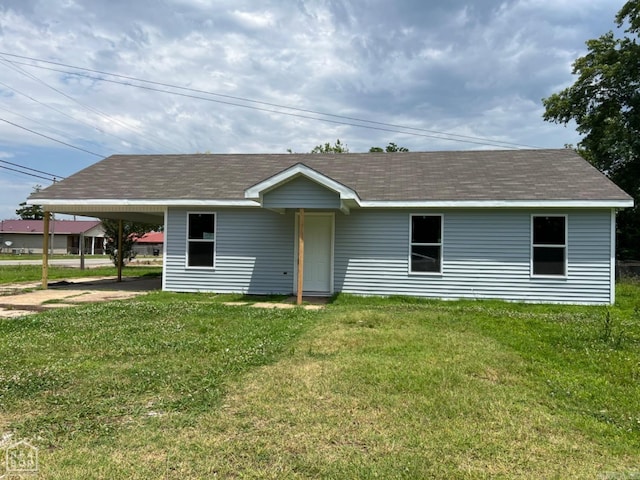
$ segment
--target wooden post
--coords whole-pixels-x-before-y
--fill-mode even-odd
[[[304,210],[302,207],[299,211],[299,219],[298,224],[299,228],[298,237],[298,244],[297,287],[297,305],[301,305],[303,296],[304,266]]]
[[[84,233],[81,233],[80,236],[79,240],[80,256],[80,269],[83,270],[85,269],[84,243],[85,239],[84,237]]]
[[[120,282],[122,281],[123,252],[122,246],[123,242],[123,221],[119,220],[118,227],[118,231],[117,254],[117,274],[118,276],[117,281]]]
[[[49,223],[50,216],[49,212],[45,210],[43,217],[43,238],[42,261],[42,288],[47,290],[48,286],[48,264],[49,242],[49,229],[50,221]]]

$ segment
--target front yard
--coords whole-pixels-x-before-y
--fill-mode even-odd
[[[121,478],[136,479],[275,478],[640,478],[640,284],[629,282],[618,286],[618,304],[612,308],[510,304],[499,302],[436,302],[402,298],[374,299],[340,296],[322,311],[262,309],[221,304],[232,296],[155,293],[130,301],[99,304],[43,313],[20,319],[0,321],[0,443],[28,440],[39,449],[39,479]]]
[[[42,277],[42,267],[37,265],[0,265],[0,285],[21,282],[39,282]],[[117,269],[113,266],[104,266],[84,269],[56,266],[48,266],[48,278],[51,280],[84,277],[117,276]],[[160,276],[162,272],[162,267],[158,266],[144,266],[128,266],[123,269],[123,276]]]

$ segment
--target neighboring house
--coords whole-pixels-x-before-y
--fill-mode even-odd
[[[149,232],[137,239],[133,247],[133,251],[138,255],[148,255],[159,256],[163,252],[164,236],[163,232]]]
[[[104,232],[100,220],[90,221],[62,220],[51,219],[49,226],[50,241],[49,245],[53,247],[53,253],[60,254],[79,254],[81,238],[84,237],[84,250],[86,254],[104,254]],[[42,254],[44,225],[44,220],[2,220],[0,224],[0,245],[2,253],[27,254]]]
[[[114,155],[33,195],[27,201],[51,211],[163,223],[165,235],[163,289],[173,291],[239,292],[253,294],[297,292],[299,244],[302,248],[303,293],[328,296],[338,291],[364,295],[407,295],[438,298],[492,298],[516,301],[609,304],[615,299],[615,209],[633,206],[632,199],[571,149],[552,150],[464,151],[347,154],[187,155]]]

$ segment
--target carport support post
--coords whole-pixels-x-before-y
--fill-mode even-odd
[[[79,240],[80,256],[80,269],[83,270],[85,269],[85,265],[84,246],[84,233],[81,233],[80,236]]]
[[[123,244],[123,221],[120,219],[118,222],[118,228],[117,257],[117,274],[118,276],[117,281],[120,282],[122,281],[122,276],[123,254],[122,246]]]
[[[299,211],[299,220],[298,224],[299,228],[298,235],[298,254],[297,277],[297,305],[301,305],[303,296],[303,283],[304,261],[304,210],[302,207]]]
[[[49,234],[50,214],[46,209],[43,214],[43,238],[42,261],[42,288],[47,290],[48,286],[48,264],[49,242]]]

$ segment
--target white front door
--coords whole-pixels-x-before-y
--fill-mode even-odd
[[[304,222],[304,253],[303,294],[332,294],[333,251],[333,235],[334,217],[332,213],[305,213]]]

